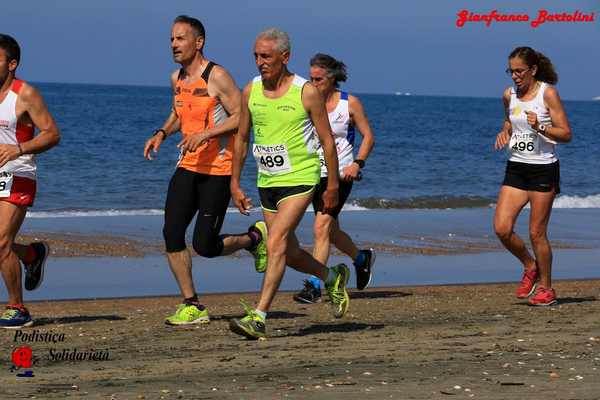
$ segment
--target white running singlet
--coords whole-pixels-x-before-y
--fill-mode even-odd
[[[17,121],[16,108],[17,99],[21,88],[24,82],[20,80],[14,79],[11,88],[5,98],[0,104],[0,144],[16,145],[31,140],[34,135],[34,130],[33,126],[27,126]],[[12,161],[10,161],[0,168],[2,175],[10,175],[36,180],[36,169],[35,158],[33,154],[23,155]]]
[[[354,160],[353,152],[353,148],[355,137],[355,131],[354,127],[351,123],[349,108],[348,93],[341,91],[340,98],[336,107],[332,112],[328,113],[331,128],[335,142],[339,163],[339,172],[341,177],[345,167],[351,165]],[[318,150],[321,168],[321,177],[327,177],[328,175],[322,146],[319,143]]]
[[[557,161],[555,146],[556,142],[544,136],[536,131],[528,124],[526,111],[536,112],[539,124],[551,126],[551,120],[548,110],[544,104],[543,96],[546,89],[550,85],[540,81],[540,86],[534,99],[527,101],[522,101],[517,97],[515,88],[511,88],[509,110],[509,117],[512,128],[512,133],[508,147],[509,161],[519,162],[533,164],[549,164]]]

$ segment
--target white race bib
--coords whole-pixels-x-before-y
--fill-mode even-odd
[[[0,198],[5,197],[9,197],[11,194],[11,190],[13,182],[13,174],[8,172],[0,172]]]
[[[539,137],[536,132],[528,133],[513,133],[510,145],[513,150],[523,153],[531,154],[535,154],[539,153]]]
[[[273,175],[287,173],[292,171],[286,144],[264,145],[253,144],[253,154],[260,172]]]

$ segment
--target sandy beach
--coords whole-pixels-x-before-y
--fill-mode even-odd
[[[15,341],[16,332],[0,332],[4,371],[0,376],[0,399],[23,398],[203,399],[340,398],[357,399],[371,398],[424,399],[459,398],[597,399],[600,392],[600,339],[598,291],[600,281],[562,281],[555,284],[561,304],[548,308],[531,308],[512,296],[514,285],[433,286],[382,288],[352,293],[351,306],[346,318],[334,320],[327,304],[303,305],[292,302],[291,293],[279,293],[268,321],[268,339],[264,341],[247,341],[228,332],[228,319],[241,315],[240,296],[250,303],[258,299],[256,294],[221,294],[202,297],[212,316],[211,324],[188,328],[174,328],[163,326],[163,318],[172,311],[175,297],[31,303],[38,325],[23,332],[64,334],[64,341],[55,343]],[[23,345],[31,345],[35,362],[31,369],[36,377],[19,379],[10,369],[10,350]],[[108,353],[108,361],[66,361],[51,359],[64,349],[82,352],[94,350]]]

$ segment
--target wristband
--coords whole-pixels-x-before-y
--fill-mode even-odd
[[[163,140],[165,140],[168,136],[165,130],[161,128],[156,130],[155,130],[153,134],[153,136],[154,136],[160,132],[163,136]]]
[[[361,169],[364,168],[365,164],[365,161],[360,159],[356,159],[352,161],[357,164]]]

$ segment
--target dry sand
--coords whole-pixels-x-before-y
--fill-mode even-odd
[[[516,285],[487,285],[381,288],[353,293],[349,313],[341,320],[332,319],[327,304],[301,305],[292,302],[290,293],[279,294],[267,321],[269,339],[262,341],[249,341],[229,333],[228,319],[241,315],[240,296],[251,303],[257,299],[257,294],[206,295],[202,299],[213,316],[211,324],[187,328],[174,328],[163,325],[164,317],[173,312],[177,298],[157,298],[30,303],[30,309],[39,324],[22,332],[65,333],[65,341],[58,343],[26,343],[14,341],[15,331],[0,332],[4,372],[0,373],[0,398],[200,399],[388,399],[600,399],[600,304],[597,300],[599,281],[567,281],[554,283],[561,300],[557,307],[533,308],[511,296]],[[9,370],[11,349],[24,344],[31,345],[35,359],[33,378],[19,378]],[[49,350],[74,349],[80,351],[99,350],[108,351],[109,361],[50,361]]]

